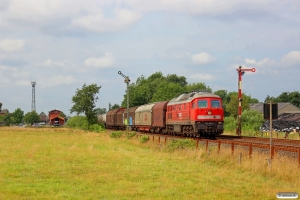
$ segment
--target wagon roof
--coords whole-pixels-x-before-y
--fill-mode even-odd
[[[117,108],[112,110],[111,110],[107,112],[107,115],[111,115],[116,114],[119,110],[123,110],[126,108]]]
[[[140,112],[151,111],[152,109],[152,107],[157,103],[151,103],[149,104],[143,105],[138,107],[135,112],[138,113],[136,112]]]
[[[162,102],[159,102],[154,105],[153,110],[156,109],[166,109],[167,103],[170,101],[166,101]]]

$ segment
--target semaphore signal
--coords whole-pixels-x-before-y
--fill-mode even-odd
[[[241,123],[242,107],[242,76],[243,76],[245,72],[254,72],[257,70],[254,68],[242,68],[242,66],[239,66],[238,70],[237,68],[238,76],[238,126],[236,130],[236,134],[240,136],[241,136],[242,129],[241,127]]]

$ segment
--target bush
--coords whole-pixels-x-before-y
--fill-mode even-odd
[[[172,150],[179,149],[195,149],[196,147],[196,142],[194,140],[190,139],[186,139],[182,140],[180,139],[178,140],[174,140],[170,143],[169,143],[167,147],[169,148],[167,149],[174,151]]]
[[[89,129],[91,131],[96,132],[100,132],[104,130],[105,129],[101,128],[103,127],[97,124],[94,124],[90,126]]]
[[[118,138],[122,137],[123,133],[124,132],[119,131],[115,131],[110,133],[110,137],[114,138]]]
[[[87,119],[85,116],[75,116],[71,118],[67,121],[67,126],[73,128],[79,128],[85,130],[89,130],[89,127]]]
[[[126,134],[126,137],[129,139],[136,135],[136,132],[130,132]]]
[[[224,132],[235,132],[235,131],[237,127],[237,121],[234,117],[230,116],[231,117],[225,117],[224,120]]]
[[[145,135],[141,136],[140,140],[142,143],[146,143],[149,139],[149,137]]]

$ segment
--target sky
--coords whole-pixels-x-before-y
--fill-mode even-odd
[[[60,0],[0,0],[0,100],[3,104],[2,108],[12,112],[19,107],[26,113],[31,111],[32,99],[32,81],[36,81],[35,92],[36,111],[47,113],[55,108],[62,111],[67,115],[71,115],[72,99],[77,89],[81,89],[84,84],[96,84],[101,87],[95,107],[108,108],[109,104],[121,104],[126,90],[125,79],[118,74],[118,70],[130,78],[131,82],[135,82],[138,77],[143,76],[148,77],[158,71],[164,75],[173,74],[186,77],[188,83],[204,83],[214,91],[223,90],[230,92],[238,90],[238,77],[236,69],[240,66],[244,68],[255,68],[256,72],[246,72],[243,77],[242,91],[263,102],[267,95],[276,97],[283,92],[299,91],[300,75],[300,0],[229,0],[225,1],[213,0]]]

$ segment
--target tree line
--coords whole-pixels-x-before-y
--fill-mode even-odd
[[[28,124],[32,126],[33,124],[41,122],[40,121],[40,115],[35,111],[27,112],[25,115],[23,110],[20,109],[22,108],[18,108],[13,111],[15,112],[9,113],[9,112],[0,117],[0,121],[5,122],[5,126],[9,126],[13,124],[18,125],[22,123],[24,123]],[[66,115],[62,112],[61,111],[60,116],[66,118]],[[1,105],[0,109],[1,111],[2,103],[0,103],[0,104]]]
[[[148,77],[142,76],[138,77],[135,82],[132,82],[129,86],[129,106],[131,107],[138,106],[154,102],[170,100],[183,93],[199,90],[208,90],[221,97],[222,98],[223,106],[227,120],[233,123],[236,123],[238,104],[238,93],[234,91],[220,90],[214,91],[208,86],[204,82],[190,83],[187,82],[186,77],[173,74],[169,74],[165,76],[160,72],[156,72]],[[74,104],[70,110],[71,113],[76,111],[77,115],[84,113],[89,124],[93,124],[97,121],[96,116],[107,112],[106,108],[96,108],[95,103],[98,99],[96,95],[99,91],[101,87],[96,84],[87,85],[85,83],[81,89],[77,89],[75,94],[72,99],[72,103]],[[259,123],[263,120],[261,114],[256,111],[250,110],[250,105],[256,103],[260,103],[258,99],[254,98],[250,95],[244,93],[242,99],[242,107],[244,118],[254,124],[256,124],[256,130]],[[300,106],[300,92],[284,92],[277,97],[270,97],[268,94],[264,102],[290,102],[296,106]],[[127,106],[127,97],[126,91],[120,104],[113,104],[109,103],[108,110]],[[244,124],[251,125],[244,120]],[[256,122],[253,118],[257,118]]]

